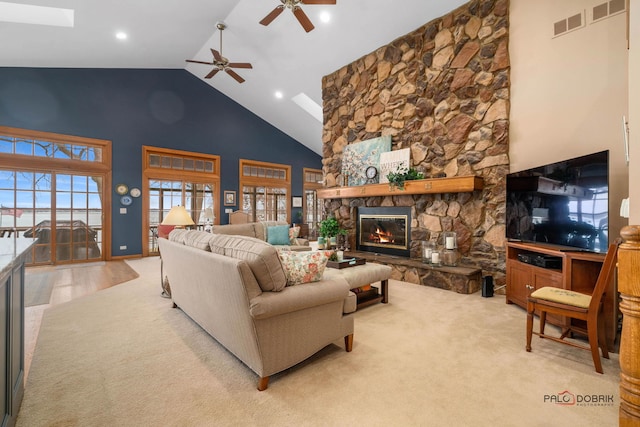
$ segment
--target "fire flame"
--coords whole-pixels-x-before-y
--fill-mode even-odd
[[[371,241],[379,243],[395,243],[395,241],[392,233],[388,232],[385,231],[378,227],[376,227],[376,230],[370,234],[369,239]]]

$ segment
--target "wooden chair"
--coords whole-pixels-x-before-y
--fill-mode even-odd
[[[606,290],[614,275],[617,261],[617,252],[620,241],[610,245],[593,291],[590,295],[554,287],[544,287],[536,290],[528,297],[527,310],[526,339],[526,351],[531,352],[532,334],[564,344],[591,351],[596,372],[603,373],[599,352],[599,347],[602,351],[603,357],[608,359],[607,339],[603,319],[598,316],[602,311],[604,297]],[[586,329],[577,325],[568,324],[559,337],[545,334],[546,317],[548,313],[566,317],[569,321],[575,319],[586,321]],[[564,339],[574,332],[580,333],[588,338],[588,346]],[[540,316],[540,332],[533,332],[533,318],[537,310]]]
[[[249,223],[249,214],[245,212],[241,211],[234,211],[229,214],[229,224],[244,224]]]

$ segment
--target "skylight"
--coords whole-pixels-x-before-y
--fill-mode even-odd
[[[319,105],[308,96],[302,92],[292,98],[294,102],[317,120],[321,123],[323,123],[323,114],[322,107]]]
[[[67,27],[74,27],[74,10],[51,7],[38,6],[4,2],[0,2],[0,21],[29,24],[44,25]]]

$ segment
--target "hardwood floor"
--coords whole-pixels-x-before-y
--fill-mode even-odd
[[[92,263],[57,266],[26,267],[26,278],[31,274],[49,274],[53,283],[53,287],[49,303],[25,308],[25,381],[28,376],[30,365],[32,360],[43,315],[46,309],[98,291],[134,279],[139,276],[123,261],[109,261]]]

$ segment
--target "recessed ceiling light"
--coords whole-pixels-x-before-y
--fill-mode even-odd
[[[283,93],[280,91],[276,91],[274,94],[274,96],[278,99],[282,99],[283,97]]]
[[[116,33],[116,38],[120,40],[126,40],[128,37],[127,33],[120,31]]]
[[[326,11],[324,11],[320,13],[320,18],[321,22],[326,23],[327,23],[330,21],[331,17],[330,13]]]

